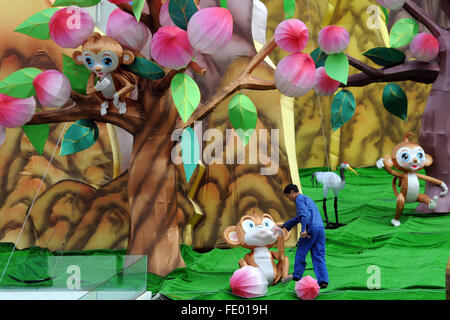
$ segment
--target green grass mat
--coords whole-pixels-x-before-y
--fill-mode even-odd
[[[417,204],[406,204],[400,227],[393,227],[389,221],[394,217],[396,204],[391,185],[392,177],[382,170],[372,167],[357,169],[359,175],[346,171],[346,186],[339,196],[339,220],[347,225],[338,229],[326,231],[326,258],[330,280],[329,288],[321,290],[318,300],[367,300],[404,299],[409,300],[424,299],[445,300],[445,269],[450,252],[450,214],[425,214],[413,212]],[[243,248],[225,249],[215,249],[205,253],[196,252],[186,245],[181,245],[181,252],[187,267],[176,269],[164,278],[150,273],[147,277],[147,289],[154,293],[158,292],[172,299],[242,299],[232,294],[229,286],[229,279],[237,267],[238,260],[249,251]],[[32,272],[24,266],[34,261],[25,264],[23,259],[30,259],[29,253],[51,255],[48,251],[37,248],[16,251],[8,270],[27,278],[41,276],[35,267]],[[303,193],[313,198],[316,202],[322,214],[322,190],[320,186],[315,188],[311,186],[310,177],[313,172],[324,168],[299,170]],[[270,286],[267,295],[257,299],[297,299],[294,289],[295,282]],[[95,251],[73,252],[63,254],[102,255],[124,255],[126,251],[99,250]],[[13,247],[9,244],[2,244],[0,248],[0,273]],[[379,270],[381,289],[368,289],[373,271],[372,267]],[[334,221],[333,199],[331,192],[328,197],[328,213],[330,221]],[[296,249],[286,248],[286,254],[291,262],[290,271],[292,272]],[[306,274],[315,277],[310,256],[308,254]],[[40,264],[35,260],[35,266]],[[425,184],[421,184],[422,191]]]

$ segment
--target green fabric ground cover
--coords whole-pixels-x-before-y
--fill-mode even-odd
[[[445,269],[450,252],[450,214],[425,214],[414,212],[416,204],[407,204],[401,219],[402,225],[394,228],[389,221],[394,217],[396,204],[391,185],[392,177],[382,170],[373,167],[358,169],[358,176],[346,171],[346,186],[339,196],[339,220],[347,225],[338,229],[326,231],[326,257],[330,280],[329,288],[321,290],[318,300],[333,300],[340,299],[363,300],[406,299],[404,300],[427,299],[440,300],[445,298]],[[200,253],[185,245],[181,245],[181,252],[187,267],[176,269],[164,278],[151,273],[147,273],[147,289],[155,293],[160,293],[172,299],[213,299],[242,299],[232,294],[229,285],[229,279],[237,267],[238,260],[249,251],[243,248],[223,249],[214,249],[205,253]],[[35,267],[31,273],[28,268],[24,268],[25,260],[36,254],[55,255],[39,248],[16,251],[8,270],[29,279],[46,273],[44,269],[39,273],[39,262],[35,260]],[[312,187],[310,177],[312,173],[325,168],[299,170],[303,193],[313,198],[316,202],[322,214],[322,187]],[[270,286],[267,295],[257,299],[297,299],[294,289],[295,282]],[[125,255],[125,250],[96,250],[92,251],[55,253],[66,255]],[[367,289],[371,265],[379,268],[381,289]],[[9,244],[1,244],[0,249],[0,273],[13,247]],[[330,221],[334,222],[333,196],[330,192],[327,205]],[[290,271],[292,272],[296,248],[286,248],[286,254],[291,262]],[[310,256],[308,254],[306,274],[315,277]],[[9,283],[14,280],[3,278]],[[0,287],[6,285],[0,282]]]

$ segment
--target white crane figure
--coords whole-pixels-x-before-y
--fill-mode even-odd
[[[338,217],[337,202],[338,194],[345,186],[345,178],[344,171],[348,169],[358,175],[358,174],[347,162],[343,162],[339,167],[339,175],[334,172],[314,172],[311,178],[312,182],[316,184],[319,183],[323,185],[323,209],[326,222],[326,229],[332,229],[337,228],[344,225],[339,223]],[[334,224],[330,224],[328,218],[326,204],[327,197],[329,189],[333,190],[334,194],[334,208],[336,221]]]

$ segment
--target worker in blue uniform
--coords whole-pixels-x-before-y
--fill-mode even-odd
[[[282,228],[289,230],[299,223],[301,223],[301,229],[300,238],[297,244],[297,248],[294,267],[294,272],[291,279],[297,281],[302,278],[306,265],[305,257],[310,250],[314,271],[320,288],[327,288],[329,280],[325,257],[325,230],[320,212],[313,200],[309,197],[299,193],[298,187],[294,184],[290,184],[285,187],[283,194],[290,200],[296,204],[296,216],[283,224]]]

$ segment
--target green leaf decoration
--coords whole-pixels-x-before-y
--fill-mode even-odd
[[[33,81],[36,76],[42,72],[42,71],[36,68],[25,68],[17,71],[3,79],[0,83],[0,93],[13,97],[18,98],[28,98],[36,94],[35,89],[33,85]]]
[[[53,7],[72,6],[85,7],[89,7],[97,5],[101,0],[56,0],[53,5]]]
[[[227,0],[220,0],[221,7],[227,9],[228,9]]]
[[[81,94],[86,94],[86,89],[88,81],[90,75],[90,71],[83,65],[76,64],[72,58],[64,54],[63,55],[63,74],[67,76],[70,82],[72,89],[77,92]]]
[[[60,9],[54,8],[47,8],[37,13],[30,17],[26,20],[20,25],[13,30],[17,32],[28,35],[35,38],[43,40],[50,39],[48,23],[55,12]]]
[[[200,157],[200,148],[199,143],[194,131],[191,127],[187,127],[183,132],[181,139],[181,150],[183,165],[187,182],[189,182],[195,170],[198,165]]]
[[[36,125],[26,125],[22,126],[23,129],[26,135],[34,147],[38,154],[42,155],[44,147],[48,137],[50,129],[50,125],[48,124],[38,124]]]
[[[195,110],[199,104],[201,99],[201,94],[198,86],[194,80],[189,76],[180,72],[179,74],[175,75],[171,82],[171,91],[174,102],[177,109],[183,121],[186,123],[189,118]]]
[[[283,6],[284,8],[285,19],[290,19],[294,17],[296,7],[295,0],[284,0]]]
[[[384,89],[382,99],[384,107],[387,111],[405,121],[407,120],[407,106],[408,104],[406,95],[402,88],[395,84],[387,84]]]
[[[243,94],[237,93],[231,100],[228,106],[228,112],[230,121],[233,127],[236,131],[244,145],[248,143],[253,133],[257,123],[257,110],[250,98]]]
[[[329,77],[342,83],[346,85],[347,83],[349,71],[349,61],[347,57],[344,53],[340,53],[336,54],[329,55],[326,59],[325,64],[325,68],[326,72]]]
[[[408,18],[404,18],[397,21],[393,26],[390,32],[390,46],[393,48],[398,48],[409,44],[418,32],[418,24],[416,20]]]
[[[380,6],[383,12],[385,17],[385,22],[387,26],[389,21],[389,16],[388,9],[382,6]]]
[[[60,156],[70,155],[89,148],[94,145],[98,138],[99,132],[98,127],[94,121],[88,119],[85,119],[74,122],[69,128],[66,132],[63,139],[60,152]]]
[[[362,54],[367,57],[375,63],[381,66],[388,67],[395,66],[401,64],[405,61],[406,57],[402,51],[392,48],[381,47],[377,47],[369,50]]]
[[[137,21],[141,21],[140,20],[144,6],[145,2],[145,0],[133,0],[132,7],[133,13]]]
[[[355,111],[356,106],[355,99],[353,95],[350,91],[346,90],[342,90],[337,94],[336,94],[333,100],[331,108],[331,120],[332,130],[335,131],[351,119]]]
[[[182,29],[187,30],[187,26],[189,21],[193,14],[195,14],[198,10],[197,6],[193,0],[170,0],[169,5],[169,14],[171,18],[175,25]]]
[[[317,68],[325,66],[325,62],[328,56],[328,55],[319,48],[317,48],[313,51],[312,51],[310,55],[313,60],[315,62],[315,66],[317,70]]]
[[[124,69],[125,69],[139,76],[153,80],[160,79],[164,77],[165,73],[163,69],[157,64],[153,62],[142,57],[136,57],[134,62],[129,65],[124,65]]]

